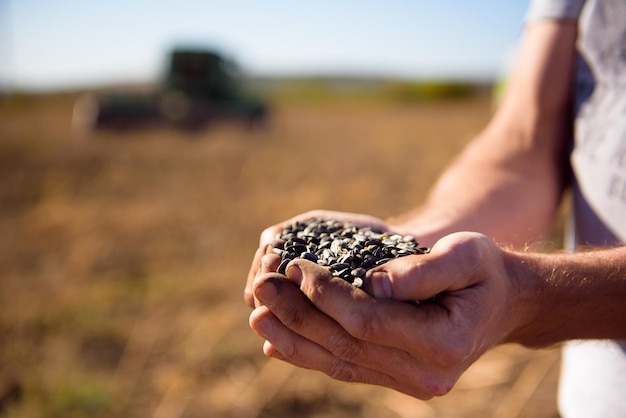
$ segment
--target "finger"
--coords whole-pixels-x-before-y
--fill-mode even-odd
[[[306,260],[296,259],[290,263],[287,269],[287,278],[299,284],[302,291],[316,308],[336,322],[355,339],[369,342],[386,347],[401,348],[414,357],[422,357],[424,362],[431,361],[442,366],[452,365],[458,362],[456,358],[448,358],[449,351],[441,352],[439,348],[449,348],[458,331],[453,327],[459,322],[450,320],[450,314],[446,308],[437,304],[425,304],[418,307],[394,300],[385,300],[375,299],[339,278],[333,278],[321,273],[322,268]],[[316,337],[313,331],[299,328],[296,332],[301,333],[312,339]],[[295,322],[289,326],[293,329],[301,325]],[[461,344],[458,349],[466,349]]]
[[[331,352],[318,343],[326,340],[328,336],[344,335],[355,348],[361,343],[353,339],[334,321],[316,309],[299,290],[295,284],[279,276],[273,275],[264,275],[255,282],[255,293],[263,305],[255,310],[250,317],[250,326],[261,336],[270,341],[275,348],[286,358],[291,362],[302,367],[312,367],[318,369],[324,369],[320,365],[325,362],[330,363]],[[309,345],[308,356],[295,354],[301,348]],[[317,361],[324,357],[326,361]],[[303,356],[306,360],[300,359]]]
[[[383,372],[405,380],[412,377],[418,370],[412,367],[417,366],[407,351],[396,347],[380,345],[363,341],[352,336],[337,322],[316,308],[297,287],[293,282],[285,280],[284,276],[266,275],[261,277],[255,283],[255,293],[257,298],[272,311],[281,323],[294,332],[323,347],[337,358]]]
[[[428,388],[424,390],[394,378],[383,372],[378,371],[347,361],[338,358],[321,346],[307,339],[292,331],[281,323],[266,306],[262,306],[253,311],[250,317],[250,325],[256,333],[266,340],[263,346],[264,355],[284,361],[298,367],[319,371],[334,379],[347,382],[356,382],[377,385],[391,388],[423,400],[430,399],[435,393]]]
[[[254,259],[248,275],[246,287],[244,293],[244,299],[249,306],[254,307],[255,303],[251,289],[254,278],[258,275],[260,260],[263,255],[263,249],[269,246],[276,246],[276,237],[285,225],[313,218],[321,218],[334,219],[362,226],[370,226],[382,230],[386,230],[387,226],[381,219],[367,215],[343,212],[320,210],[312,210],[296,216],[267,228],[261,233],[260,240],[260,246]]]
[[[244,299],[247,305],[253,308],[256,306],[252,289],[253,282],[258,273],[260,266],[262,257],[266,254],[267,246],[261,246],[256,250],[251,266],[249,270],[245,287],[244,292]]]
[[[277,271],[279,266],[281,262],[281,257],[273,252],[267,252],[261,259],[260,267],[259,272],[257,276],[268,273],[272,273]]]
[[[261,233],[259,246],[264,246],[271,245],[275,241],[278,234],[282,229],[285,223],[280,223],[267,228]]]
[[[475,274],[480,266],[490,259],[487,246],[492,244],[484,242],[486,238],[476,234],[462,233],[448,236],[437,242],[429,254],[409,256],[396,259],[371,270],[366,274],[363,289],[375,297],[383,299],[410,300],[427,300],[443,292],[452,292],[472,286],[482,279],[481,274]]]
[[[266,276],[263,282],[258,284],[257,291],[260,300],[270,300],[270,305],[257,308],[250,317],[250,326],[261,336],[270,342],[265,344],[264,351],[266,355],[284,360],[298,366],[319,370],[338,380],[376,384],[392,387],[422,398],[432,391],[432,386],[429,382],[435,381],[431,374],[426,373],[415,366],[415,361],[405,351],[363,342],[355,339],[346,332],[333,320],[317,310],[292,283],[287,282],[282,278]],[[266,287],[275,287],[270,292]],[[429,390],[419,389],[423,386]]]
[[[392,260],[385,264],[370,270],[366,274],[363,281],[363,290],[373,296],[380,299],[392,299],[406,301],[423,301],[428,300],[440,293],[450,289],[455,272],[444,273],[451,268],[439,268],[442,263],[441,258],[434,254],[425,254],[402,257]]]
[[[338,351],[337,356],[352,360],[356,355],[341,352],[349,349],[334,349],[335,345],[349,346],[351,350],[360,353],[366,351],[366,347],[360,347],[362,343],[351,336],[335,321],[317,309],[298,288],[296,284],[288,280],[284,276],[273,273],[259,276],[254,285],[255,297],[265,306],[270,309],[273,314],[280,322],[293,331],[322,346],[326,347],[331,351]],[[338,344],[334,341],[346,341]]]
[[[259,248],[255,254],[248,276],[246,286],[244,292],[244,299],[249,306],[253,308],[260,305],[254,297],[253,290],[252,290],[255,277],[261,274],[277,271],[280,261],[280,257],[272,252],[274,246],[281,245],[279,241],[274,241],[273,243]]]

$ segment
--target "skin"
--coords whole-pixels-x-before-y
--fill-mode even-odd
[[[566,183],[563,167],[567,154],[565,146],[570,124],[570,89],[575,53],[576,25],[571,22],[542,21],[529,25],[524,33],[518,70],[514,72],[502,104],[487,127],[446,170],[422,206],[413,211],[385,221],[366,215],[320,211],[306,213],[265,230],[250,270],[244,296],[251,308],[250,327],[265,340],[263,353],[301,367],[322,371],[335,379],[386,386],[423,400],[449,392],[463,372],[486,351],[498,344],[514,342],[535,348],[574,338],[626,338],[626,246],[572,254],[541,254],[522,250],[548,233]],[[430,254],[399,258],[367,272],[362,290],[353,287],[316,264],[300,259],[291,261],[284,276],[276,272],[280,258],[271,252],[271,241],[283,224],[314,216],[328,217],[414,235],[421,244],[432,246]],[[405,301],[426,301],[417,305]]]

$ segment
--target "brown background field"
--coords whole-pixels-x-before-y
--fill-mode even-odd
[[[322,208],[369,213],[383,218],[411,208],[422,200],[430,184],[458,150],[483,126],[492,112],[489,98],[403,103],[391,100],[280,100],[273,103],[272,120],[266,130],[254,131],[226,124],[196,133],[157,130],[129,133],[103,133],[90,137],[78,137],[69,130],[73,95],[18,97],[0,103],[0,416],[13,417],[469,417],[557,417],[555,395],[559,364],[559,349],[529,351],[517,346],[503,346],[489,352],[466,373],[448,396],[424,402],[382,388],[336,382],[319,373],[294,368],[262,356],[262,341],[247,326],[249,310],[242,300],[242,289],[259,233],[265,227],[309,209]]]

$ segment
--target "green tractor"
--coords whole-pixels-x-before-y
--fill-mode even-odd
[[[163,79],[156,91],[146,94],[129,94],[87,95],[79,98],[74,106],[73,121],[74,128],[81,130],[115,129],[120,130],[144,127],[163,126],[186,129],[200,129],[216,121],[236,119],[250,126],[264,125],[267,115],[267,107],[263,102],[243,91],[238,73],[234,64],[215,52],[206,50],[188,49],[175,49],[170,55],[168,65]]]

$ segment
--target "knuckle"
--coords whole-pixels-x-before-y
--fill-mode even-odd
[[[351,364],[338,359],[330,364],[326,372],[328,376],[336,380],[347,382],[361,382],[360,378],[357,372],[355,367]]]
[[[456,367],[465,364],[472,352],[472,345],[470,339],[467,337],[463,336],[458,338],[448,340],[440,349],[435,351],[435,362],[440,365],[446,367]]]
[[[434,397],[438,397],[443,396],[450,392],[453,386],[453,383],[450,383],[448,379],[443,379],[439,381],[432,382],[428,388],[428,393]]]
[[[320,302],[322,299],[324,294],[322,285],[313,279],[310,284],[304,290],[307,296],[314,306],[319,306]]]
[[[295,260],[294,263],[299,265],[302,270],[307,269],[309,272],[307,279],[303,281],[301,288],[313,305],[318,306],[324,305],[325,299],[332,297],[332,286],[328,283],[331,279],[330,271],[323,268],[312,263],[314,267],[319,267],[319,270],[315,270],[313,271],[309,269],[310,265],[306,265],[311,262],[304,260]]]
[[[301,329],[305,321],[305,315],[300,310],[296,309],[287,309],[281,313],[280,318],[281,322],[288,328],[296,330]]]
[[[462,242],[462,248],[467,257],[468,261],[473,265],[477,267],[482,267],[483,264],[492,258],[493,253],[495,246],[493,242],[490,239],[483,235],[478,234],[474,234],[472,239]]]
[[[426,378],[422,377],[421,381],[416,381],[412,383],[414,388],[419,388],[416,397],[423,400],[428,400],[437,397],[443,396],[450,392],[452,389],[456,380],[446,375],[441,375],[430,375]]]
[[[327,348],[333,355],[335,357],[342,360],[353,361],[361,357],[362,355],[362,347],[358,341],[346,334],[335,334],[330,337],[327,343]]]
[[[350,334],[357,339],[367,341],[371,341],[379,339],[380,335],[380,331],[382,326],[381,321],[377,316],[369,314],[363,312],[359,312],[351,317],[346,323],[345,326]]]
[[[283,357],[287,360],[293,361],[298,359],[299,357],[299,352],[298,347],[296,344],[291,343],[287,344],[286,344],[282,347],[281,347],[279,351]]]

